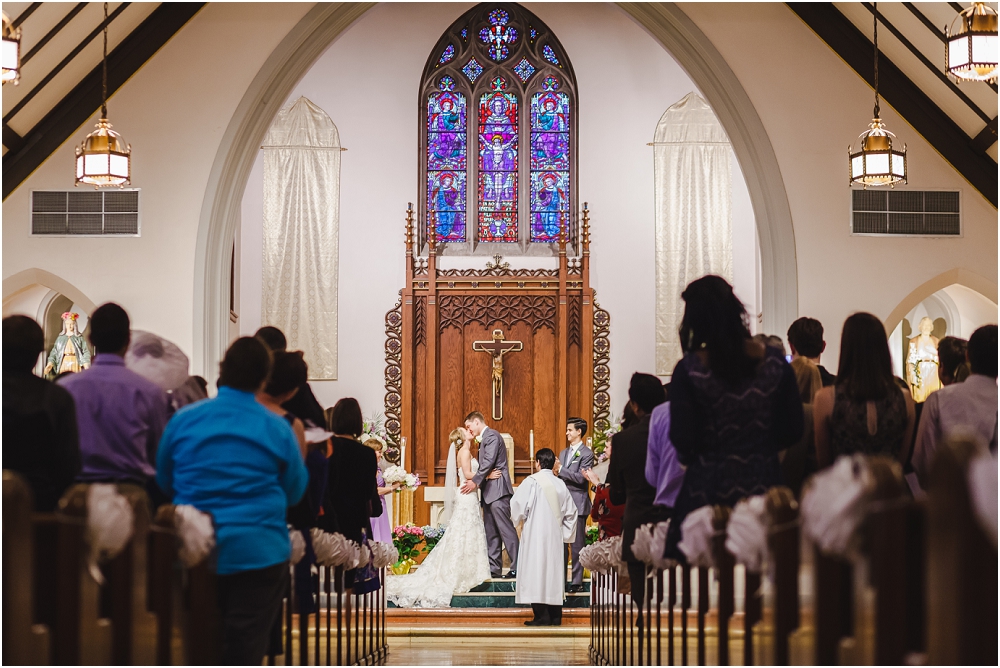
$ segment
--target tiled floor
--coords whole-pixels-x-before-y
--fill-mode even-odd
[[[389,638],[389,654],[386,665],[394,666],[409,665],[523,665],[590,665],[588,650],[589,637],[553,637],[514,638],[508,637],[492,638],[484,633],[478,636],[423,638],[425,637],[403,638]]]

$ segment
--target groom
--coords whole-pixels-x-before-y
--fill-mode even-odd
[[[488,548],[491,578],[516,578],[518,537],[510,516],[510,500],[513,494],[513,487],[509,475],[506,448],[499,432],[486,426],[484,417],[479,411],[473,411],[466,417],[465,426],[472,436],[480,440],[478,473],[471,479],[465,482],[460,491],[464,494],[472,493],[482,485],[481,502]],[[502,553],[501,540],[510,558],[511,568],[506,576],[502,576]],[[493,470],[500,470],[500,477],[491,480],[487,478]]]

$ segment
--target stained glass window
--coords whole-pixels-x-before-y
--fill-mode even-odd
[[[561,225],[568,228],[570,205],[570,100],[566,93],[559,91],[560,83],[555,77],[547,77],[543,83],[543,90],[532,95],[530,108],[531,128],[531,151],[530,172],[531,188],[530,241],[535,242],[558,242]]]
[[[421,243],[433,233],[446,254],[515,254],[553,250],[563,229],[572,248],[577,244],[576,210],[576,80],[566,51],[548,27],[521,5],[479,3],[455,19],[428,56],[420,88],[423,142],[426,148],[421,170]]]
[[[480,242],[519,242],[517,220],[518,186],[518,99],[515,93],[506,92],[507,84],[503,78],[497,77],[491,86],[492,90],[481,95],[479,107],[479,129],[478,238]]]
[[[475,58],[473,58],[463,67],[463,71],[470,81],[470,82],[475,83],[475,82],[483,72],[483,68]]]
[[[547,43],[543,48],[543,55],[546,60],[553,64],[561,67],[560,61],[558,59],[553,49]]]
[[[444,50],[438,62],[439,66],[445,64],[449,62],[454,58],[455,54],[455,48],[453,44],[449,44]]]
[[[449,76],[442,76],[439,82],[438,90],[429,94],[427,106],[427,209],[428,221],[435,227],[438,242],[463,242],[467,241],[466,226],[467,122],[466,97],[461,93],[455,91],[455,80]]]
[[[489,57],[498,62],[507,58],[509,54],[509,48],[518,38],[518,32],[515,28],[508,26],[509,16],[507,12],[501,9],[494,9],[489,16],[489,25],[482,28],[479,34],[481,41],[489,46]]]
[[[529,79],[536,70],[536,69],[526,58],[522,58],[520,62],[513,68],[515,73],[523,83]]]

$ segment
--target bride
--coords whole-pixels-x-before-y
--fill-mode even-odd
[[[449,607],[453,594],[464,593],[490,577],[485,531],[477,494],[462,494],[458,492],[459,486],[475,475],[478,469],[478,461],[471,456],[472,436],[466,429],[460,428],[451,431],[446,471],[445,490],[445,508],[441,523],[448,524],[445,534],[412,575],[388,576],[386,583],[386,598],[398,607]],[[499,472],[492,472],[489,478],[499,477]]]

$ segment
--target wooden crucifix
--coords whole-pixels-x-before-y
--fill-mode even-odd
[[[493,390],[492,415],[493,420],[501,420],[503,416],[503,357],[506,353],[521,351],[523,347],[522,341],[508,341],[504,340],[503,332],[499,328],[492,331],[492,341],[473,341],[473,351],[486,352],[492,356],[492,386]]]

